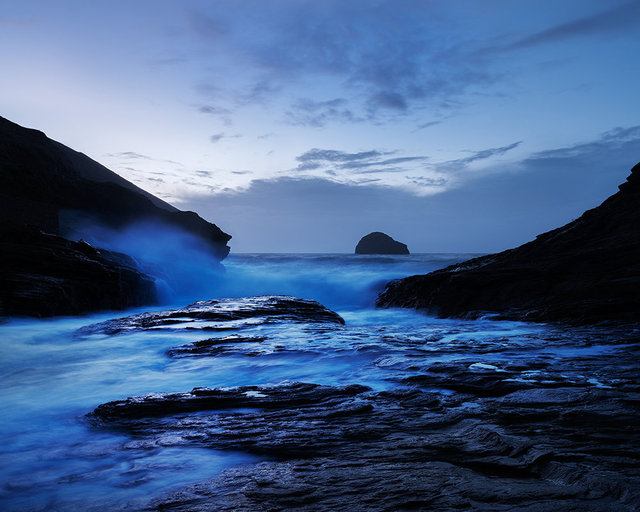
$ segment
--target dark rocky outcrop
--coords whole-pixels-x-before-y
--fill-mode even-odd
[[[86,236],[91,237],[96,227],[118,230],[133,224],[146,223],[162,230],[173,230],[192,235],[202,241],[201,248],[210,255],[214,266],[227,255],[230,249],[226,244],[231,237],[193,212],[180,211],[149,193],[144,191],[86,156],[48,138],[40,131],[25,128],[0,117],[0,228],[1,232],[0,315],[50,316],[84,313],[96,310],[119,309],[151,303],[155,300],[153,279],[138,269],[134,260],[122,254],[94,248],[87,244],[72,242]]]
[[[606,321],[637,322],[640,317],[640,169],[639,163],[632,170],[626,182],[619,187],[619,191],[597,207],[584,213],[580,218],[562,227],[538,236],[535,240],[514,249],[477,258],[424,275],[414,276],[391,282],[377,300],[378,307],[404,307],[426,310],[444,317],[457,316],[476,317],[488,312],[499,313],[502,318],[521,319],[532,321],[564,321],[576,324],[585,324]]]
[[[104,250],[99,250],[83,242],[74,242],[52,234],[46,234],[34,227],[0,224],[0,316],[25,315],[38,317],[79,314],[99,310],[120,310],[154,302],[156,298],[154,279],[140,272],[131,258],[123,254]]]
[[[406,244],[397,241],[382,232],[372,232],[361,239],[358,243],[355,249],[355,254],[410,254]]]
[[[344,325],[344,320],[337,314],[315,301],[288,296],[267,296],[216,299],[197,302],[179,309],[156,312],[150,312],[114,319],[84,327],[76,331],[79,337],[98,333],[112,335],[165,327],[210,331],[238,330],[248,326],[254,327],[262,323],[289,322],[325,322]]]
[[[226,244],[231,237],[193,212],[181,211],[138,187],[86,156],[50,139],[41,131],[24,128],[0,116],[0,222],[33,225],[48,232],[64,236],[74,230],[78,221],[95,223],[115,229],[120,229],[134,222],[147,221],[176,228],[199,237],[207,243],[213,258],[220,260],[227,256],[229,248]]]

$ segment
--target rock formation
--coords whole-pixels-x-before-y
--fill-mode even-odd
[[[47,232],[64,236],[68,231],[73,231],[75,222],[79,219],[93,221],[107,227],[119,229],[133,222],[146,220],[176,228],[199,237],[208,243],[213,257],[217,260],[223,259],[230,251],[226,244],[231,237],[193,212],[181,211],[138,187],[86,156],[50,139],[41,131],[24,128],[0,116],[0,221],[37,226]]]
[[[25,128],[0,117],[0,247],[0,315],[19,315],[42,316],[84,313],[95,310],[119,309],[151,303],[155,300],[153,279],[137,269],[135,262],[126,255],[94,248],[88,244],[69,241],[79,225],[89,224],[117,230],[134,223],[148,221],[154,224],[194,235],[199,238],[215,264],[228,255],[229,248],[226,244],[231,237],[193,212],[181,211],[139,188],[86,156],[48,138],[40,131]]]
[[[25,315],[39,317],[78,314],[99,310],[123,309],[153,303],[156,299],[155,284],[153,278],[140,272],[131,258],[123,254],[104,250],[98,250],[83,242],[74,242],[52,234],[46,234],[34,227],[0,224],[0,316]]]
[[[562,227],[540,235],[534,240],[519,247],[499,253],[472,259],[425,275],[414,276],[391,282],[377,300],[378,307],[404,307],[425,310],[444,317],[456,316],[473,318],[488,312],[497,313],[503,318],[537,321],[564,321],[576,324],[586,324],[604,321],[637,322],[640,318],[640,166],[638,163],[616,193],[597,207],[584,213],[580,218]]]
[[[372,232],[361,239],[358,243],[355,249],[355,254],[409,254],[409,251],[406,245],[393,239],[389,236],[381,232]]]
[[[385,384],[377,389],[358,382],[366,373],[338,370],[341,378],[320,383],[269,378],[270,383],[164,391],[118,399],[97,406],[87,417],[96,429],[116,430],[129,439],[117,450],[156,450],[160,447],[194,447],[254,454],[261,462],[237,465],[212,478],[154,498],[144,509],[179,512],[291,510],[302,511],[497,510],[623,512],[635,510],[640,499],[639,430],[634,427],[640,414],[637,334],[627,328],[602,329],[553,326],[538,330],[513,330],[474,337],[465,325],[417,328],[409,338],[375,330],[375,345],[364,330],[344,327],[339,316],[315,302],[290,297],[268,296],[199,302],[178,310],[140,314],[81,328],[76,336],[135,333],[153,343],[160,328],[172,333],[178,343],[188,332],[208,339],[173,348],[166,353],[173,358],[191,354],[182,371],[196,358],[217,358],[222,369],[233,359],[257,361],[250,368],[265,368],[274,357],[280,366],[288,358],[310,368],[309,377],[317,371],[309,359],[298,360],[302,346],[291,333],[292,321],[301,327],[306,339],[320,361],[333,356],[323,348],[328,336],[340,340],[346,355],[370,353],[367,374],[374,366]]]

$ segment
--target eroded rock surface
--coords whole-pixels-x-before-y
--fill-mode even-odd
[[[143,313],[115,319],[87,326],[77,331],[78,337],[94,334],[105,334],[112,335],[152,329],[175,328],[209,331],[237,330],[249,326],[255,326],[261,324],[291,322],[325,322],[344,325],[344,320],[337,314],[315,301],[286,296],[267,295],[254,297],[216,299],[196,302],[183,308],[165,311]]]
[[[152,500],[148,510],[179,511],[331,510],[386,511],[405,510],[578,511],[635,511],[640,500],[640,431],[636,427],[640,413],[640,372],[635,362],[639,354],[637,333],[625,329],[605,331],[591,330],[540,329],[504,337],[498,332],[481,335],[482,324],[474,323],[475,330],[467,330],[466,324],[448,325],[398,337],[392,329],[379,331],[377,346],[360,340],[363,331],[349,333],[348,325],[339,332],[354,355],[374,352],[373,368],[387,381],[387,390],[355,383],[338,385],[292,382],[225,388],[197,388],[183,393],[156,393],[105,403],[88,416],[95,427],[114,429],[131,436],[125,447],[138,449],[174,446],[192,446],[253,453],[266,459],[257,464],[234,467],[212,479]],[[251,344],[237,334],[238,347]],[[322,322],[314,334],[322,337]],[[231,347],[234,340],[218,338]]]

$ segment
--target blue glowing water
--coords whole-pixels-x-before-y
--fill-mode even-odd
[[[430,271],[466,259],[470,255],[434,254],[401,256],[231,254],[225,262],[226,273],[204,269],[188,281],[198,286],[180,288],[180,281],[167,282],[167,296],[176,302],[153,309],[183,306],[192,300],[272,294],[285,294],[314,299],[341,314],[346,321],[345,328],[329,329],[308,324],[263,325],[246,334],[266,334],[269,340],[250,355],[241,351],[214,357],[171,359],[166,354],[167,349],[203,338],[202,333],[182,331],[145,332],[117,336],[95,335],[80,339],[72,335],[79,327],[118,316],[123,313],[37,321],[16,319],[0,326],[0,439],[0,482],[0,508],[7,511],[140,509],[153,497],[214,476],[229,466],[252,463],[258,459],[250,454],[222,452],[190,447],[141,447],[126,436],[92,428],[84,416],[101,403],[150,392],[185,391],[197,386],[229,386],[253,384],[276,384],[285,380],[333,384],[361,383],[379,390],[397,385],[389,374],[409,361],[437,361],[474,357],[471,363],[490,364],[500,358],[522,346],[535,352],[537,335],[546,327],[512,322],[439,320],[410,311],[374,309],[374,298],[387,280]],[[488,345],[492,348],[470,355],[469,347]]]

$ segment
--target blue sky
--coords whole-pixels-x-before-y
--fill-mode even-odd
[[[179,207],[195,210],[233,235],[233,251],[351,252],[362,235],[379,229],[408,244],[413,252],[448,251],[484,252],[505,249],[568,221],[614,192],[640,157],[640,103],[637,92],[640,77],[640,1],[570,0],[381,1],[371,0],[98,1],[0,1],[0,114],[18,123],[44,130],[49,136],[91,156],[128,179]]]

